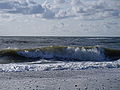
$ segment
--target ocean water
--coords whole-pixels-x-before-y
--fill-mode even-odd
[[[3,72],[10,72],[33,71],[38,71],[45,70],[43,71],[58,70],[77,70],[95,68],[119,68],[120,66],[120,37],[26,37],[9,37],[5,36],[7,37],[0,37],[0,71]]]

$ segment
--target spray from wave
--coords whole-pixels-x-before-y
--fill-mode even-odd
[[[63,62],[72,61],[80,61],[78,62],[85,61],[92,61],[96,62],[107,61],[114,61],[120,59],[120,50],[109,49],[107,48],[91,46],[92,47],[78,47],[62,46],[52,46],[48,47],[45,47],[29,49],[9,49],[1,50],[0,53],[0,63],[9,63],[26,62],[31,62],[43,60],[43,59],[46,60],[51,61],[49,60],[60,61],[65,61]]]

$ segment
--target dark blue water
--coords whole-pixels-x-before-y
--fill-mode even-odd
[[[109,48],[120,49],[120,37],[0,37],[0,49],[11,48],[34,48],[44,46],[98,46],[105,47]]]

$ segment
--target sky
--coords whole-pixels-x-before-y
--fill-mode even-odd
[[[111,36],[116,36],[120,37],[120,0],[0,0],[0,36]]]

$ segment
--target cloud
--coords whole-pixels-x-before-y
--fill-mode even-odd
[[[37,0],[1,0],[0,3],[0,13],[18,14],[27,15],[34,15],[36,17],[48,19],[62,19],[74,17],[81,19],[102,19],[112,17],[120,17],[120,0],[85,0],[87,1],[79,0],[72,0],[68,2],[65,0],[55,0],[52,2],[48,2],[48,0],[46,0],[43,4],[39,4],[36,2],[35,1]]]
[[[50,19],[54,18],[55,14],[56,13],[51,10],[47,9],[46,9],[44,13],[42,15],[43,18]]]
[[[71,5],[75,6],[79,6],[82,5],[82,2],[79,0],[71,0]]]
[[[72,9],[74,13],[75,11],[77,16],[82,16],[86,18],[98,19],[102,18],[115,17],[119,17],[120,11],[120,9],[119,4],[116,3],[120,3],[120,1],[114,0],[102,0],[94,1],[80,2],[80,0],[75,1],[72,5]]]
[[[62,10],[58,12],[55,16],[57,18],[64,18],[66,15],[66,11],[62,11]]]
[[[2,11],[6,13],[17,14],[34,14],[43,13],[44,11],[44,10],[41,5],[38,4],[30,0],[29,1],[27,0],[11,0],[13,1],[9,0],[2,1],[4,0],[0,1],[0,11]]]
[[[61,4],[65,3],[65,0],[54,0],[54,3],[57,4]]]

